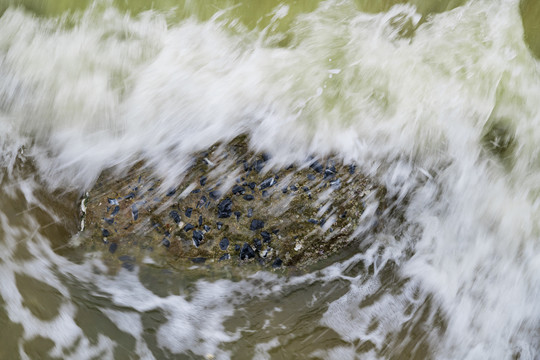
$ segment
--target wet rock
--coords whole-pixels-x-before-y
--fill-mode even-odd
[[[111,243],[108,250],[111,254],[114,254],[116,251],[118,247],[119,246],[115,243]]]
[[[194,247],[199,247],[200,244],[204,237],[203,233],[200,231],[194,230],[193,233],[192,240],[193,238],[193,244],[196,246]]]
[[[335,179],[337,180],[330,181],[330,185],[335,189],[339,188],[341,185],[341,180],[339,179]]]
[[[378,187],[357,172],[351,174],[350,167],[334,159],[313,159],[307,164],[285,168],[260,169],[267,165],[262,155],[249,152],[245,136],[224,144],[216,144],[203,153],[193,155],[194,164],[174,189],[179,197],[166,197],[160,180],[142,164],[135,166],[123,179],[117,179],[113,171],[102,174],[95,188],[89,192],[85,222],[86,226],[83,244],[124,253],[139,249],[159,261],[166,256],[166,264],[174,264],[196,258],[203,258],[216,264],[228,249],[231,264],[259,263],[272,268],[275,264],[303,268],[339,251],[350,243],[369,198],[381,204],[381,209],[375,214],[383,214],[384,202],[377,198]],[[103,246],[104,229],[114,236],[115,245]],[[187,219],[198,219],[193,223],[183,224],[181,214]],[[332,219],[331,232],[323,227]],[[217,195],[218,188],[231,197]],[[202,188],[192,190],[193,184],[201,184]],[[244,164],[251,164],[246,171],[242,172]],[[224,247],[223,239],[229,243]],[[279,184],[279,190],[272,190]],[[207,160],[214,164],[209,167]]]
[[[199,201],[197,205],[197,208],[201,208],[204,207],[207,202],[207,200],[206,196],[202,196]]]
[[[200,184],[201,186],[205,186],[206,184],[207,178],[206,176],[202,176],[200,179]]]
[[[258,173],[260,173],[264,167],[265,165],[265,161],[263,160],[257,160],[253,165],[253,169]]]
[[[323,167],[318,161],[314,161],[309,167],[318,173],[322,173],[323,169]]]
[[[244,187],[239,185],[235,185],[232,189],[232,193],[235,195],[241,195],[245,193],[245,189]]]
[[[136,266],[132,263],[128,262],[123,262],[121,265],[121,267],[129,271],[133,271],[135,267]]]
[[[254,231],[260,229],[262,229],[264,226],[264,221],[256,219],[253,219],[251,222],[250,226],[250,230]]]
[[[271,238],[271,237],[270,233],[266,232],[267,231],[262,231],[261,234],[262,239],[263,237],[263,242],[268,243],[270,242]]]
[[[274,268],[278,268],[282,266],[283,262],[280,258],[277,258],[273,261],[272,266]]]
[[[260,239],[255,238],[253,241],[253,244],[258,252],[260,250],[262,249],[262,243]]]
[[[255,252],[248,243],[244,243],[240,252],[240,259],[243,260],[250,259],[255,257]]]
[[[120,208],[119,206],[115,206],[111,214],[111,216],[115,217],[114,216],[119,213]]]
[[[325,170],[324,175],[324,179],[326,179],[333,178],[336,174],[337,171],[336,170],[335,166],[332,164],[328,164],[326,169]]]
[[[123,262],[135,262],[136,260],[136,258],[132,256],[128,255],[120,255],[122,256],[118,256],[118,260],[122,261]]]
[[[228,248],[229,244],[229,240],[227,238],[223,238],[220,242],[219,245],[221,250],[226,250]]]
[[[260,184],[259,189],[262,190],[271,187],[276,184],[276,181],[274,177],[272,177],[265,180]]]
[[[227,253],[223,255],[219,258],[219,261],[229,260],[230,259],[230,255],[231,254]]]
[[[137,204],[133,204],[131,208],[131,211],[133,220],[137,220],[139,215],[138,209],[136,205]]]
[[[176,210],[174,210],[170,212],[169,215],[173,220],[176,224],[179,224],[181,220],[180,216]]]
[[[221,192],[218,190],[214,190],[209,193],[210,198],[213,200],[218,200],[221,196]]]
[[[221,218],[228,218],[231,216],[232,212],[232,201],[228,198],[227,198],[223,200],[218,204],[218,217]]]

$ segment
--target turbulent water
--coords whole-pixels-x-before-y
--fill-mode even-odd
[[[0,359],[183,359],[187,358],[254,359],[535,359],[540,358],[540,124],[540,62],[524,39],[523,17],[528,9],[515,0],[417,1],[401,4],[346,0],[232,2],[159,1],[151,8],[136,2],[51,2],[1,2],[0,37]],[[79,252],[70,245],[78,230],[78,199],[106,168],[125,169],[142,159],[172,185],[186,169],[189,154],[242,133],[249,134],[253,150],[270,152],[277,165],[303,160],[310,155],[336,154],[387,188],[388,209],[386,227],[379,233],[358,232],[359,251],[308,275],[284,276],[262,271],[239,280],[208,272],[208,277],[143,265],[111,275],[98,254]]]

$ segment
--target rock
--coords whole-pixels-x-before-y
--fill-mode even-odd
[[[232,212],[232,201],[228,198],[227,198],[223,200],[218,204],[218,218],[228,218],[231,216]]]
[[[119,213],[120,208],[119,206],[115,206],[112,213],[111,212],[111,216],[115,217],[114,216]]]
[[[221,192],[218,190],[214,190],[209,193],[210,198],[213,200],[218,200],[221,196]]]
[[[262,249],[262,243],[260,239],[255,238],[253,241],[253,244],[258,251]]]
[[[244,243],[240,253],[240,258],[241,260],[250,259],[255,257],[255,252],[248,243]]]
[[[253,167],[256,172],[259,173],[261,172],[265,164],[265,161],[263,160],[258,160],[254,163]]]
[[[277,258],[273,261],[272,266],[273,268],[277,268],[282,266],[283,262],[280,258]]]
[[[254,231],[260,229],[262,229],[264,226],[264,222],[261,220],[254,219],[253,221],[252,219],[250,226],[250,230]]]
[[[244,187],[239,185],[235,185],[232,189],[232,193],[235,195],[241,195],[245,193],[245,189]]]
[[[172,191],[163,190],[160,179],[155,177],[144,163],[136,165],[121,179],[115,178],[115,171],[106,171],[99,178],[94,188],[89,191],[82,246],[124,254],[141,252],[166,266],[190,262],[198,258],[204,258],[207,264],[261,264],[270,268],[287,267],[306,268],[343,249],[356,240],[352,237],[367,203],[378,200],[378,191],[384,195],[384,190],[356,171],[351,174],[351,166],[342,164],[336,159],[311,159],[308,164],[262,170],[267,164],[261,155],[248,151],[246,137],[240,137],[226,144],[216,144],[203,153],[193,155],[193,165],[174,189],[179,196],[163,196]],[[187,218],[196,218],[196,222],[183,224],[181,213]],[[113,243],[104,245],[104,238],[114,239]],[[332,218],[331,231],[324,226]],[[193,183],[203,187],[193,189]],[[219,168],[219,174],[212,173]],[[207,160],[215,165],[210,167]],[[383,209],[376,211],[381,214]]]
[[[315,161],[310,165],[310,169],[311,168],[318,173],[322,173],[323,169],[323,166],[317,161]]]
[[[181,220],[180,216],[176,210],[174,210],[169,213],[170,216],[176,224],[179,224]]]
[[[267,232],[266,231],[262,231],[261,234],[262,239],[263,237],[263,242],[268,243],[269,243],[271,239],[271,235]]]
[[[129,271],[133,271],[135,267],[136,266],[132,263],[128,262],[123,262],[121,265],[121,267]]]
[[[227,238],[223,238],[220,242],[219,245],[221,250],[226,250],[228,248],[229,244],[229,240]]]
[[[259,189],[262,190],[271,187],[276,184],[276,182],[275,178],[272,177],[265,180],[259,185]]]
[[[138,218],[139,213],[136,204],[133,204],[131,210],[133,220],[137,220]]]
[[[193,243],[196,246],[194,247],[199,247],[200,244],[204,237],[203,233],[200,231],[194,230],[192,235]]]
[[[197,205],[197,208],[201,208],[205,206],[207,202],[207,200],[206,196],[201,196],[201,197]]]

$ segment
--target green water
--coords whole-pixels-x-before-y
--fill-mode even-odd
[[[193,16],[202,21],[208,20],[220,11],[226,11],[226,17],[230,19],[238,19],[242,25],[249,29],[261,29],[269,25],[272,19],[272,12],[279,6],[285,4],[290,7],[288,14],[273,31],[285,31],[298,14],[311,12],[318,7],[320,0],[297,0],[293,1],[265,0],[252,1],[230,0],[208,0],[204,1],[190,0],[115,0],[111,3],[120,10],[135,15],[145,11],[158,11],[168,13],[170,21],[177,22]],[[3,0],[0,4],[0,15],[10,6],[15,7],[19,6],[39,16],[54,17],[68,13],[77,13],[86,9],[90,6],[109,6],[110,1],[70,0]],[[432,14],[448,11],[464,4],[467,0],[353,0],[359,11],[370,13],[387,12],[391,7],[397,4],[409,4],[414,5],[422,16],[421,23]],[[540,1],[534,0],[521,0],[520,5],[524,29],[524,38],[534,55],[540,58],[540,7]]]

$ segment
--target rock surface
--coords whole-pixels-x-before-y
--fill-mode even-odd
[[[140,164],[134,167],[121,179],[114,179],[113,175],[104,173],[84,201],[86,212],[84,216],[85,229],[82,233],[83,245],[95,249],[103,249],[116,256],[139,254],[155,259],[163,259],[170,264],[185,262],[198,264],[210,262],[240,264],[257,262],[264,266],[276,268],[282,266],[306,267],[337,252],[355,240],[353,236],[365,207],[365,201],[376,201],[378,187],[356,171],[354,165],[343,165],[332,159],[308,161],[304,166],[294,166],[278,169],[268,166],[269,157],[265,154],[254,154],[248,150],[246,136],[241,136],[226,144],[217,144],[204,153],[194,154],[192,166],[176,188],[163,190],[160,181]]]

